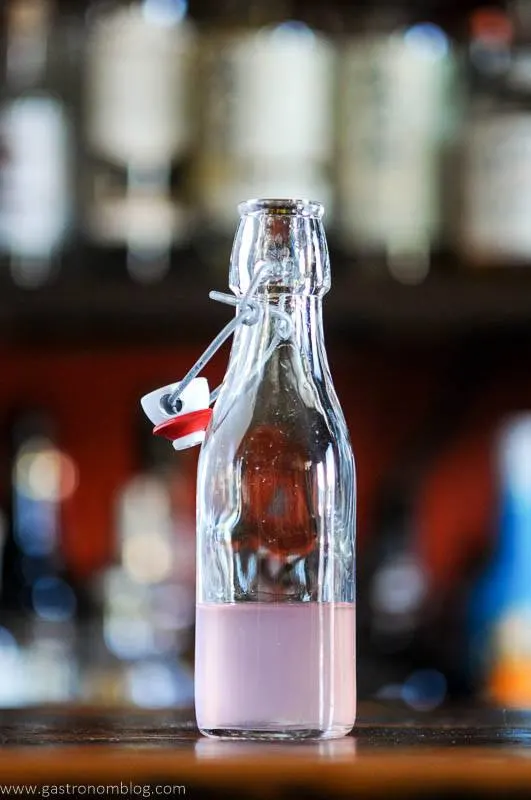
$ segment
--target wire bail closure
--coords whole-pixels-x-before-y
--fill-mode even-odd
[[[237,313],[217,335],[181,381],[154,391],[143,397],[141,402],[144,412],[155,425],[153,434],[164,436],[172,441],[175,449],[183,449],[201,443],[212,414],[211,406],[215,403],[223,385],[222,383],[208,395],[208,382],[197,377],[219,349],[237,329],[241,325],[251,326],[256,324],[263,318],[264,308],[254,297],[259,286],[265,275],[273,269],[271,264],[263,262],[253,277],[242,299],[222,292],[214,291],[209,292],[209,299],[237,307]],[[261,369],[279,343],[290,338],[292,331],[292,322],[290,316],[280,309],[269,305],[269,311],[276,319],[276,331],[271,343],[257,369]]]

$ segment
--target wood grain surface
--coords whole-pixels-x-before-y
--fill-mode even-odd
[[[5,795],[8,786],[37,787],[43,796],[73,795],[73,786],[81,787],[76,795],[94,796],[117,794],[111,787],[121,787],[121,796],[175,796],[250,799],[300,796],[311,798],[357,797],[523,797],[531,793],[531,713],[488,709],[442,711],[416,715],[402,707],[367,704],[360,707],[359,721],[352,735],[341,740],[317,743],[273,743],[229,742],[206,739],[197,733],[191,712],[117,710],[74,707],[41,707],[0,712],[0,792]]]

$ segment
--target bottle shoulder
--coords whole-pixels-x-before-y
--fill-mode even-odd
[[[201,451],[202,461],[210,457],[220,465],[228,460],[255,459],[255,453],[260,452],[256,466],[277,459],[283,460],[283,452],[291,453],[295,461],[301,459],[308,465],[324,462],[341,464],[353,461],[351,442],[345,419],[335,393],[316,382],[295,393],[292,388],[262,389],[225,396],[216,408]]]

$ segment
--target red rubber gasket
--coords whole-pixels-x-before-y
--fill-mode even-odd
[[[206,430],[212,415],[212,409],[207,408],[185,414],[171,418],[155,426],[153,430],[153,435],[162,436],[172,441],[176,440],[193,433]]]

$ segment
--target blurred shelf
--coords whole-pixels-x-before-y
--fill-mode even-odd
[[[215,333],[229,319],[230,309],[208,299],[209,288],[225,289],[222,285],[207,284],[205,275],[192,282],[187,268],[187,283],[173,275],[154,285],[141,285],[130,282],[88,280],[60,282],[39,290],[26,290],[4,285],[0,299],[0,333],[3,342],[26,344],[33,346],[57,344],[78,346],[81,342],[95,345],[176,342],[181,338],[203,340]],[[434,274],[417,286],[406,286],[387,277],[365,276],[341,270],[325,300],[325,324],[329,336],[393,338],[418,342],[477,334],[493,336],[512,335],[517,332],[531,337],[531,275],[524,271]]]
[[[447,335],[479,332],[487,330],[509,330],[518,327],[531,329],[531,273],[511,270],[506,272],[497,271],[476,273],[432,274],[423,282],[417,285],[405,285],[389,278],[356,280],[352,277],[345,282],[345,286],[337,287],[335,302],[339,319],[351,313],[358,325],[366,325],[390,334],[433,335]]]

